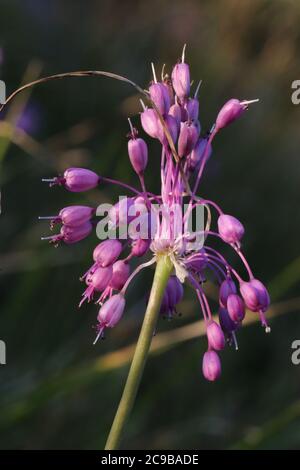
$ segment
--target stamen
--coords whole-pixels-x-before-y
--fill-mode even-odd
[[[142,99],[140,99],[140,102],[142,106],[144,112],[147,108]]]
[[[200,87],[202,83],[202,80],[200,80],[197,86],[194,96],[194,98],[197,98]]]
[[[185,62],[185,58],[186,44],[184,44],[182,54],[182,60],[181,60],[183,64]]]
[[[154,80],[155,83],[157,83],[156,71],[155,70],[154,64],[155,63],[151,62],[151,66]]]
[[[99,325],[99,330],[97,335],[93,343],[93,345],[95,345],[101,336],[102,339],[103,335],[103,334],[105,327]]]
[[[242,105],[246,107],[248,107],[249,104],[253,104],[254,103],[259,102],[259,99],[254,99],[252,100],[245,100],[241,102]]]
[[[56,178],[42,178],[42,182],[51,182],[49,183],[54,182],[56,181]]]
[[[161,79],[163,82],[165,77],[164,73],[166,64],[164,63],[162,67],[161,74]]]
[[[40,216],[39,215],[38,220],[52,220],[57,218],[57,216]]]

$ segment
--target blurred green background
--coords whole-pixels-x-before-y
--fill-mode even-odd
[[[200,117],[203,129],[209,128],[221,106],[230,97],[261,99],[244,117],[219,135],[201,187],[201,194],[219,203],[225,211],[240,218],[247,228],[244,247],[255,274],[269,285],[273,302],[272,335],[265,335],[258,323],[244,327],[238,334],[240,348],[238,353],[228,348],[222,355],[223,376],[216,384],[207,383],[201,375],[201,360],[207,344],[194,324],[200,317],[199,307],[188,287],[180,309],[183,316],[171,322],[160,321],[156,341],[156,350],[148,362],[135,407],[122,444],[124,449],[197,449],[224,448],[253,449],[300,448],[300,368],[291,363],[291,341],[300,338],[300,282],[299,218],[300,142],[299,125],[300,107],[291,103],[291,82],[300,78],[300,2],[295,0],[145,1],[2,0],[0,20],[1,77],[10,93],[23,81],[58,72],[85,69],[109,70],[127,76],[146,88],[150,79],[150,62],[154,61],[159,69],[165,61],[169,70],[179,57],[185,42],[193,80],[203,80],[200,92]],[[0,268],[1,280],[0,338],[7,344],[7,364],[0,366],[0,448],[5,449],[90,449],[103,447],[121,392],[145,307],[145,296],[151,282],[151,272],[139,276],[129,292],[126,314],[119,326],[107,333],[107,340],[92,346],[97,309],[93,304],[76,309],[83,287],[78,279],[91,263],[91,252],[97,241],[95,235],[77,245],[55,249],[39,239],[48,232],[47,224],[37,222],[38,215],[53,215],[67,204],[113,202],[119,192],[107,185],[84,195],[69,194],[61,188],[50,189],[41,183],[41,177],[55,175],[70,166],[88,166],[99,173],[135,184],[136,178],[129,165],[126,151],[127,115],[136,116],[139,110],[138,96],[126,85],[103,78],[72,78],[39,86],[15,100],[0,123],[0,154],[2,199]],[[149,188],[158,189],[158,146],[151,143],[150,167],[146,179]]]

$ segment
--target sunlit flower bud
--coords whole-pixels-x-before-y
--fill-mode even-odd
[[[184,101],[185,98],[189,95],[190,91],[190,73],[188,64],[182,62],[175,65],[172,72],[172,83],[176,94],[180,101]]]
[[[156,111],[153,109],[149,108],[144,110],[141,114],[141,123],[144,130],[147,134],[154,138],[158,138],[159,136],[158,121],[158,117]]]
[[[247,109],[249,104],[259,101],[258,100],[244,101],[241,102],[237,99],[231,99],[226,102],[219,112],[218,117],[217,115],[215,130],[217,131],[225,127],[240,117],[243,112]]]
[[[128,152],[131,164],[132,164],[133,168],[138,175],[141,175],[144,171],[147,165],[148,159],[148,150],[146,142],[141,138],[133,138],[128,141]]]
[[[230,215],[223,214],[218,217],[218,230],[221,237],[226,243],[235,243],[239,242],[242,238],[244,234],[244,228],[240,221],[234,217]]]
[[[167,114],[169,110],[170,106],[170,98],[169,91],[166,85],[162,83],[152,83],[150,87],[149,86],[150,97],[158,109],[159,111],[163,116]]]
[[[199,137],[199,130],[196,124],[188,121],[188,122],[181,123],[181,126],[178,141],[178,154],[180,158],[184,157],[191,153],[195,146]]]
[[[174,119],[172,115],[167,115],[165,119],[165,123],[168,130],[172,139],[173,143],[176,143],[178,135],[178,127],[175,118]],[[164,146],[168,145],[168,140],[163,126],[161,122],[159,120],[158,123],[158,137],[160,141]]]
[[[235,294],[237,293],[237,289],[235,284],[233,280],[229,278],[227,278],[227,279],[223,281],[220,287],[219,294],[219,298],[220,304],[222,307],[226,307],[227,303],[228,296],[231,294]]]
[[[244,302],[240,296],[236,294],[231,294],[228,296],[227,303],[227,310],[230,317],[232,321],[236,322],[240,322],[244,319],[245,315],[245,307]]]
[[[220,326],[214,321],[210,321],[207,326],[207,336],[210,347],[211,347],[216,350],[220,350],[224,348],[225,344],[225,339],[224,334]]]
[[[181,120],[181,106],[178,104],[176,103],[170,107],[169,114],[170,115],[174,118],[177,124],[177,127],[179,131],[182,118]]]
[[[203,357],[202,368],[203,376],[209,381],[214,381],[220,377],[221,373],[221,363],[218,355],[215,351],[211,350],[210,350],[206,352],[205,353]]]
[[[94,250],[93,255],[94,262],[99,266],[106,267],[112,264],[116,261],[120,254],[122,250],[122,245],[120,241],[116,239],[108,239],[98,244]]]
[[[63,209],[59,212],[59,216],[60,222],[71,227],[75,227],[81,225],[91,219],[91,218],[95,211],[93,208],[86,206],[70,206]]]
[[[113,264],[112,269],[112,276],[109,283],[109,287],[110,287],[117,290],[121,290],[124,285],[129,277],[130,273],[130,267],[128,263],[123,260],[118,260]]]

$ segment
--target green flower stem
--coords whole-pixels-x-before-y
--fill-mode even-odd
[[[132,409],[141,379],[149,351],[153,335],[155,331],[158,316],[164,292],[169,278],[172,271],[173,266],[168,256],[162,254],[158,259],[150,295],[144,319],[127,379],[123,392],[106,444],[105,450],[117,450],[121,440],[124,427]]]

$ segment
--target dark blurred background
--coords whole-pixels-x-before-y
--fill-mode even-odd
[[[219,203],[225,211],[240,218],[247,228],[244,247],[256,275],[267,283],[272,295],[272,335],[265,335],[258,323],[244,327],[239,333],[239,352],[228,348],[222,355],[223,376],[216,384],[207,383],[201,375],[201,359],[207,343],[191,326],[200,316],[199,307],[188,287],[180,309],[183,316],[170,323],[160,321],[156,351],[148,361],[136,404],[125,433],[123,449],[300,448],[300,367],[291,363],[292,341],[300,338],[300,320],[299,179],[299,125],[300,107],[291,102],[291,83],[300,77],[300,2],[291,0],[147,1],[2,0],[0,20],[0,75],[10,93],[21,84],[43,75],[81,69],[109,70],[127,76],[146,88],[151,78],[150,61],[159,69],[165,61],[169,71],[180,56],[183,44],[187,42],[187,57],[194,81],[203,80],[200,92],[200,117],[203,129],[209,128],[222,104],[231,97],[261,100],[244,117],[219,135],[201,187],[201,194]],[[49,232],[47,224],[36,221],[39,215],[53,215],[67,204],[113,202],[119,191],[106,185],[83,195],[69,194],[61,188],[50,189],[41,183],[41,177],[53,176],[70,166],[87,166],[102,174],[136,184],[136,178],[129,165],[126,151],[127,115],[136,116],[139,110],[138,95],[127,85],[104,78],[73,78],[41,85],[19,96],[7,109],[0,123],[0,154],[2,199],[0,268],[1,280],[0,338],[7,344],[7,365],[0,365],[0,446],[4,449],[87,449],[103,447],[121,392],[145,307],[145,296],[151,282],[151,272],[139,276],[130,290],[126,314],[119,326],[109,332],[105,341],[92,346],[97,309],[93,304],[76,309],[83,287],[78,279],[91,263],[91,252],[97,240],[95,235],[77,245],[55,249],[39,239]],[[151,142],[150,167],[146,177],[148,186],[158,190],[158,147]]]

